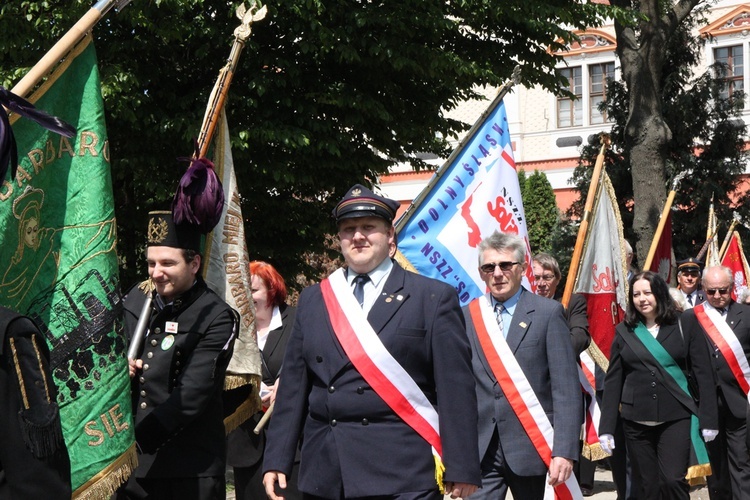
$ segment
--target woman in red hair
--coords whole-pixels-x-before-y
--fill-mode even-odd
[[[275,398],[279,375],[287,343],[292,331],[295,315],[295,307],[286,305],[287,289],[282,277],[271,264],[260,261],[252,261],[250,265],[252,295],[255,308],[257,337],[258,346],[261,352],[263,374],[261,388],[261,397],[263,404],[263,411],[257,413],[228,436],[227,463],[233,467],[236,496],[237,500],[264,499],[266,495],[262,482],[262,461],[265,444],[265,429],[257,436],[253,431],[264,412]],[[286,489],[281,494],[288,499],[302,498],[296,486],[297,472],[299,463],[297,459]],[[268,425],[272,425],[272,418]]]

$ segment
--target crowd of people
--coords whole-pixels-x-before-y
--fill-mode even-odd
[[[574,294],[563,307],[560,268],[551,254],[537,254],[531,262],[536,294],[522,285],[527,269],[525,242],[519,236],[494,232],[477,246],[478,270],[488,292],[462,307],[453,286],[407,271],[393,257],[397,203],[357,184],[348,190],[333,212],[345,265],[317,284],[303,290],[295,308],[286,304],[287,290],[279,271],[265,261],[250,264],[258,343],[262,360],[261,411],[225,437],[223,380],[238,332],[239,316],[201,279],[200,233],[193,227],[175,224],[169,211],[149,214],[147,257],[149,279],[131,288],[124,299],[124,327],[129,339],[146,335],[129,367],[139,465],[115,496],[119,499],[225,499],[225,469],[233,467],[237,499],[287,498],[326,499],[360,498],[412,500],[451,498],[504,499],[509,490],[517,500],[542,499],[554,489],[573,499],[592,494],[595,463],[581,457],[584,414],[593,397],[580,389],[578,357],[591,343],[585,296]],[[652,271],[632,272],[624,321],[617,325],[606,372],[597,375],[595,397],[601,409],[598,446],[607,454],[620,499],[689,499],[690,484],[706,476],[711,500],[750,499],[749,404],[750,307],[732,299],[733,281],[730,270],[689,258],[679,263],[675,289]],[[0,498],[70,498],[69,461],[59,433],[59,416],[54,405],[54,387],[40,386],[37,373],[48,365],[47,350],[34,350],[34,324],[0,309],[0,392],[27,420],[3,417],[0,434],[27,452],[13,457],[1,445]],[[36,424],[23,385],[33,385],[31,408],[47,419],[43,447],[23,430]],[[273,412],[268,424],[260,430],[266,412]],[[45,480],[29,482],[29,473]]]

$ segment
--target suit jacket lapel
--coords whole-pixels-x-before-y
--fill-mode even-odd
[[[733,331],[738,327],[742,320],[742,307],[735,307],[736,302],[732,302],[729,307],[727,313],[726,319],[727,323]]]
[[[675,325],[662,325],[659,330],[656,339],[659,343],[663,345],[666,341],[668,337],[674,333],[677,328]]]
[[[523,290],[515,309],[511,323],[507,333],[506,340],[512,352],[515,353],[526,335],[531,324],[534,310],[533,306],[525,299],[529,291]]]
[[[398,264],[394,261],[392,269],[384,285],[382,293],[376,300],[368,315],[368,321],[378,335],[390,320],[407,300],[409,296],[408,291],[404,291],[404,284],[406,275],[406,271]]]
[[[280,308],[280,312],[282,320],[282,326],[269,332],[262,354],[267,367],[270,366],[270,362],[280,341],[284,331],[284,325],[287,324],[288,308],[283,304]],[[271,377],[275,379],[275,374],[270,373]]]

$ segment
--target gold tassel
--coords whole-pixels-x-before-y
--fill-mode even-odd
[[[119,486],[125,483],[137,466],[138,462],[135,443],[131,447],[111,464],[90,479],[76,490],[72,496],[72,500],[91,500],[108,499],[115,493]]]
[[[444,495],[446,494],[443,478],[445,470],[444,464],[443,464],[441,459],[438,454],[433,452],[433,456],[435,461],[435,478],[441,494]]]
[[[700,464],[694,465],[689,467],[687,473],[685,477],[687,479],[690,486],[702,485],[706,484],[706,476],[712,475],[711,465],[708,463],[705,464]]]
[[[587,459],[591,461],[597,461],[609,457],[609,455],[603,451],[599,443],[589,444],[584,442],[582,450],[582,456]]]
[[[140,283],[137,288],[143,292],[143,293],[147,295],[151,293],[155,290],[155,285],[151,279],[152,278],[148,278]]]

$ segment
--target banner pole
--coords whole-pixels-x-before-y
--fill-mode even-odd
[[[608,134],[602,133],[600,138],[601,142],[601,148],[594,167],[586,200],[584,210],[577,237],[571,261],[564,291],[561,302],[566,309],[570,300],[578,273],[578,269],[583,252],[583,248],[588,232],[593,206],[601,175],[606,151],[611,142]]]
[[[654,257],[670,211],[675,197],[677,184],[685,176],[685,172],[681,172],[673,181],[671,189],[669,193],[662,212],[661,217],[654,235],[647,257],[643,266],[644,271],[650,269]]]
[[[86,34],[98,22],[116,5],[119,13],[131,0],[99,0],[61,39],[47,52],[11,90],[15,94],[22,97],[27,97],[45,75],[49,73]]]

